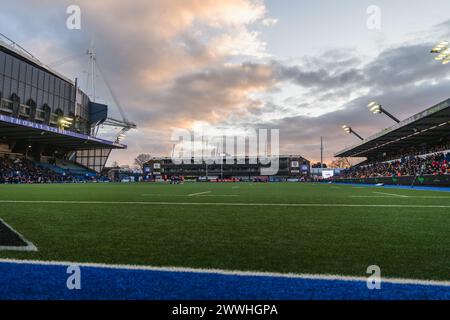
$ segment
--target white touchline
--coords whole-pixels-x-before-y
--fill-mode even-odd
[[[201,195],[210,193],[213,191],[204,191],[206,192],[202,192],[190,194],[188,195],[189,197]]]
[[[307,274],[285,273],[250,271],[227,270],[217,269],[191,268],[179,267],[158,267],[142,265],[128,265],[114,264],[88,263],[57,261],[26,260],[4,259],[0,259],[0,263],[10,264],[31,265],[54,266],[68,266],[75,265],[81,267],[111,269],[134,270],[166,272],[183,273],[214,274],[234,276],[267,277],[301,279],[342,281],[363,282],[367,282],[367,277],[361,277],[323,274]],[[450,281],[425,280],[415,279],[387,278],[382,278],[382,282],[397,284],[407,284],[433,286],[450,286]]]
[[[441,208],[443,209],[450,208],[450,205],[420,205],[398,204],[326,204],[322,203],[320,204],[314,203],[310,204],[304,203],[285,203],[287,204],[279,203],[232,203],[216,202],[218,203],[211,202],[207,203],[191,202],[158,202],[154,201],[144,202],[135,201],[137,202],[123,201],[75,201],[67,200],[69,201],[57,200],[0,200],[0,203],[23,204],[70,204],[103,205],[162,205],[166,206],[171,205],[202,206],[240,206],[247,207],[256,206],[265,207],[263,206],[272,207],[347,207],[359,207],[402,208]]]
[[[142,196],[149,197],[191,197],[191,195],[179,195],[161,194],[142,194]],[[205,194],[200,194],[202,195],[197,195],[195,196],[202,197],[237,197],[240,195],[229,195],[215,194],[211,195]]]
[[[347,196],[350,198],[391,198],[391,199],[394,197],[390,196],[383,196],[379,195],[381,196]]]
[[[409,196],[396,194],[391,193],[379,192],[372,192],[375,194],[385,195],[394,197],[409,198]]]
[[[408,198],[427,199],[450,199],[450,197],[448,196],[408,196]],[[366,196],[362,195],[360,196],[347,196],[350,198],[390,198],[392,199],[394,197],[390,196],[381,196],[383,195],[377,196]]]

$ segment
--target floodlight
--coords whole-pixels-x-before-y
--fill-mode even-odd
[[[448,41],[442,41],[439,43],[433,48],[431,52],[434,53],[438,53],[442,51],[443,50],[448,47],[449,43]]]
[[[382,113],[382,108],[380,104],[376,102],[371,102],[368,106],[369,110],[373,113],[375,114],[379,114]]]
[[[446,64],[450,63],[450,50],[449,45],[450,43],[447,41],[440,41],[431,51],[432,54],[438,54],[435,58],[436,61],[442,61],[442,64],[446,65]]]
[[[368,104],[368,107],[371,112],[375,114],[385,114],[393,120],[398,123],[401,121],[399,120],[387,111],[385,109],[380,103],[374,102],[372,102]]]
[[[360,135],[355,132],[352,128],[346,125],[343,125],[342,127],[345,132],[349,134],[353,134],[359,138],[360,140],[364,140]]]

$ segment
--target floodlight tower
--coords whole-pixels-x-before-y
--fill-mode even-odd
[[[445,65],[449,63],[450,63],[450,50],[449,45],[450,43],[447,41],[441,41],[432,49],[430,53],[436,55],[435,60],[438,61],[443,62],[441,63]]]
[[[363,138],[350,127],[346,125],[344,125],[343,124],[342,129],[349,134],[352,134],[359,138],[360,140],[364,140],[364,138]]]
[[[393,120],[398,123],[400,123],[400,120],[395,117],[390,113],[380,104],[376,102],[371,102],[368,106],[369,110],[373,113],[376,114],[384,114],[386,115]]]

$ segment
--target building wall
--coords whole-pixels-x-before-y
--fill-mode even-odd
[[[223,166],[219,163],[205,165],[207,163],[197,164],[192,160],[187,161],[180,165],[174,164],[170,158],[154,158],[147,163],[144,167],[145,174],[155,175],[170,176],[202,177],[207,175],[210,177],[214,176],[221,177],[223,172],[223,178],[240,177],[252,177],[261,176],[261,169],[263,165],[249,161],[249,157],[245,159],[246,164],[237,164],[236,159],[234,164],[227,164],[225,160]],[[284,156],[279,158],[279,170],[276,176],[285,177],[309,177],[310,173],[310,162],[302,157],[298,156]]]
[[[75,85],[38,65],[11,51],[4,47],[0,46],[0,95],[1,99],[0,112],[18,118],[22,118],[41,123],[45,123],[55,127],[58,126],[58,118],[62,116],[77,118],[71,130],[83,133],[89,133],[90,129],[89,124],[88,112],[89,100],[85,94],[80,91],[78,100],[81,106],[75,108]]]

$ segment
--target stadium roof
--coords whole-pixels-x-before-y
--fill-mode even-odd
[[[450,138],[450,98],[395,125],[380,132],[362,141],[358,144],[343,150],[335,154],[336,157],[372,157],[384,153],[388,153],[397,150],[410,147],[417,147],[426,144],[438,143],[443,138]]]
[[[0,139],[7,140],[26,141],[29,143],[37,143],[45,145],[51,145],[59,148],[63,150],[82,150],[102,148],[109,149],[126,149],[125,145],[86,135],[56,128],[43,124],[36,123],[25,120],[19,119],[4,115],[0,115]]]
[[[5,51],[14,55],[18,58],[22,60],[32,64],[37,67],[45,71],[49,72],[55,76],[73,85],[74,85],[74,81],[64,76],[55,70],[46,65],[34,56],[12,40],[0,33],[0,50]]]

